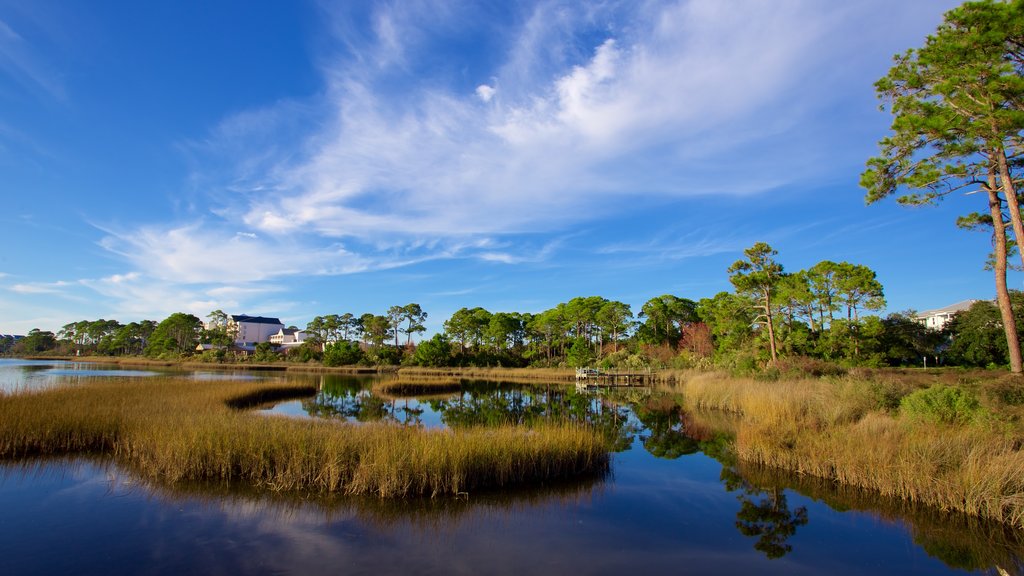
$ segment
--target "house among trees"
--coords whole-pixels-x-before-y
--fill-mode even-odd
[[[268,341],[272,344],[285,348],[288,348],[300,345],[307,340],[309,335],[305,331],[294,328],[281,328],[278,332],[270,336]]]
[[[916,315],[917,320],[929,328],[937,331],[943,329],[956,313],[967,310],[975,303],[980,300],[971,299],[959,302],[942,308],[922,312]]]
[[[252,345],[264,342],[270,342],[271,337],[286,327],[278,318],[242,315],[231,315],[227,324],[227,333],[233,335],[235,344],[241,346],[248,344]]]

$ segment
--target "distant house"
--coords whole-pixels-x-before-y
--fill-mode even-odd
[[[289,347],[301,345],[308,337],[306,332],[298,329],[286,328],[281,328],[278,332],[270,336],[268,341],[272,344],[284,347]]]
[[[980,300],[966,300],[941,308],[922,312],[917,315],[917,320],[929,328],[935,330],[942,330],[945,326],[953,317],[956,313],[967,310],[975,303]]]
[[[234,335],[235,344],[240,346],[249,345],[270,341],[271,336],[285,328],[278,318],[242,315],[231,315],[227,324],[228,333]]]

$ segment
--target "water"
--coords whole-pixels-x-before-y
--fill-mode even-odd
[[[0,393],[15,393],[23,391],[43,390],[57,386],[79,385],[90,381],[98,377],[147,377],[170,374],[183,375],[198,380],[241,379],[258,379],[262,376],[237,371],[225,372],[140,369],[128,368],[113,364],[107,364],[58,360],[31,360],[12,358],[0,358]]]
[[[0,574],[55,573],[157,573],[554,574],[677,574],[763,573],[768,574],[936,574],[993,572],[997,566],[1019,574],[1023,549],[1019,533],[994,525],[881,499],[873,495],[791,475],[745,467],[730,459],[722,436],[711,432],[730,426],[720,415],[686,414],[678,409],[667,392],[581,393],[564,386],[525,388],[478,383],[450,395],[400,399],[374,390],[374,381],[311,375],[319,385],[317,396],[284,402],[269,412],[361,422],[382,419],[401,425],[444,427],[472,422],[525,421],[543,418],[574,418],[598,427],[617,444],[608,476],[512,491],[470,494],[468,498],[386,500],[363,498],[283,496],[218,485],[166,486],[145,483],[111,463],[82,459],[35,461],[0,465]]]

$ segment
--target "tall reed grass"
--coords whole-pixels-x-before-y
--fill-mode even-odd
[[[144,476],[169,482],[194,481],[243,482],[274,491],[311,491],[391,497],[452,494],[604,472],[608,468],[608,451],[598,434],[580,426],[561,424],[533,427],[472,428],[463,430],[427,430],[387,424],[354,424],[260,416],[236,407],[311,392],[305,383],[202,382],[159,377],[140,380],[113,378],[74,388],[65,388],[0,398],[0,458],[10,459],[59,454],[108,454]]]
[[[706,375],[692,378],[678,385],[688,409],[728,411],[736,415],[733,426],[736,456],[743,461],[780,468],[870,490],[889,496],[1024,527],[1024,458],[1021,426],[1012,419],[998,417],[999,406],[991,407],[992,418],[968,425],[945,424],[901,417],[887,397],[898,384],[850,378],[766,382],[758,380]]]

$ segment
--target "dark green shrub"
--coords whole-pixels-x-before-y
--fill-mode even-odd
[[[969,391],[956,386],[935,385],[929,388],[917,391],[904,397],[900,403],[900,410],[901,414],[912,419],[955,424],[964,424],[981,420],[985,417],[986,412],[975,395]]]
[[[357,364],[363,357],[363,353],[357,342],[347,341],[343,340],[325,345],[323,353],[323,365],[329,367]]]

